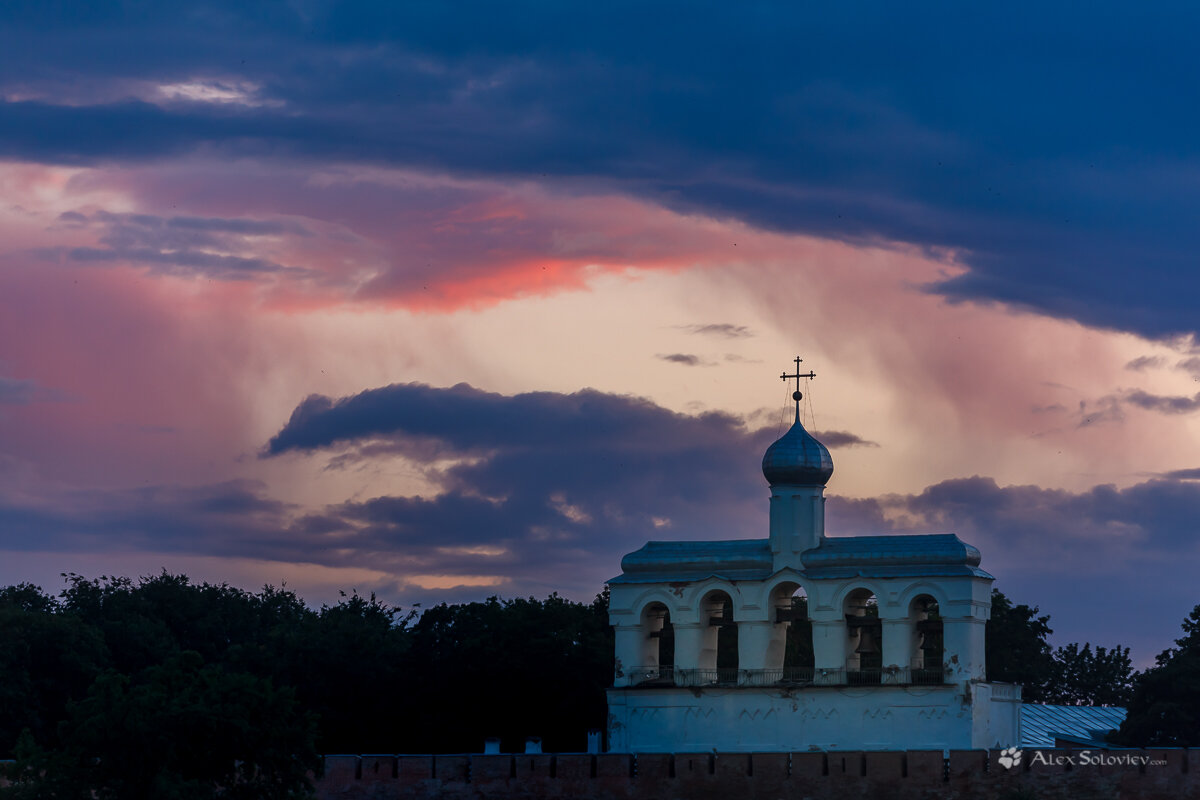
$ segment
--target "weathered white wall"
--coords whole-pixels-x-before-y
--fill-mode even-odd
[[[693,690],[676,688],[609,690],[609,747],[611,752],[738,752],[804,750],[991,748],[1013,746],[1018,742],[1019,692],[1007,684],[975,683],[928,687],[809,687],[793,690],[737,688]]]

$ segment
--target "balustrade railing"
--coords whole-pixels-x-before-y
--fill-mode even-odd
[[[846,671],[846,684],[852,686],[862,686],[879,685],[883,683],[883,679],[886,674],[888,678],[892,678],[896,677],[895,673],[887,673],[881,669],[851,669]],[[888,683],[895,683],[895,681],[889,679]]]
[[[908,682],[915,685],[940,685],[946,682],[946,674],[944,670],[936,668],[912,668],[910,671],[911,680]]]
[[[651,667],[636,667],[630,674],[631,683],[635,686],[655,686],[664,685],[671,686],[675,685],[675,669],[671,666],[653,666]]]
[[[789,667],[780,669],[742,670],[745,674],[740,685],[755,686],[798,685],[808,685],[814,682],[814,669],[810,667]]]
[[[903,668],[861,669],[794,667],[774,669],[745,669],[727,668],[705,669],[678,669],[672,666],[635,667],[629,674],[631,685],[644,688],[663,687],[793,687],[816,686],[944,685],[947,681],[945,671],[934,668]]]

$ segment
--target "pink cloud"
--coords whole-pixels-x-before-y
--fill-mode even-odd
[[[189,288],[176,281],[157,281],[133,269],[60,269],[35,261],[22,262],[10,256],[0,262],[0,296],[5,298],[0,321],[0,362],[6,375],[32,380],[66,398],[62,400],[7,409],[0,423],[5,451],[38,464],[46,480],[122,486],[132,475],[157,475],[159,480],[190,480],[211,478],[227,469],[229,445],[246,438],[242,370],[253,361],[247,318],[249,287],[235,284],[207,287],[204,303],[195,303]]]
[[[614,195],[583,195],[566,186],[472,181],[393,171],[329,169],[316,175],[284,165],[176,162],[153,167],[100,169],[0,165],[0,375],[56,399],[0,406],[0,495],[53,509],[58,499],[91,488],[129,490],[148,485],[196,486],[240,477],[261,480],[262,496],[288,505],[279,516],[379,496],[435,495],[437,486],[415,489],[411,467],[381,458],[325,472],[322,460],[284,458],[260,464],[252,457],[309,392],[341,396],[397,381],[424,381],[447,386],[468,366],[466,379],[492,391],[574,391],[587,384],[615,393],[643,393],[673,409],[702,398],[702,408],[754,410],[773,398],[742,392],[746,370],[767,371],[765,384],[798,348],[821,377],[813,391],[821,429],[848,430],[881,446],[841,449],[831,492],[851,497],[921,492],[927,485],[978,474],[1005,486],[1067,487],[1076,492],[1107,481],[1129,484],[1140,471],[1195,468],[1187,419],[1122,406],[1133,381],[1155,396],[1191,396],[1191,377],[1183,369],[1133,373],[1124,367],[1153,343],[1000,307],[950,303],[920,288],[959,270],[954,253],[927,253],[896,242],[871,246],[759,231],[736,222],[679,214],[651,203]],[[411,561],[398,549],[368,554],[368,563],[325,564],[313,584],[343,579],[325,569],[379,571],[354,580],[411,588],[413,581],[435,588],[463,583],[462,575],[563,588],[551,572],[500,563],[461,574]],[[581,555],[568,566],[584,583],[616,570]],[[656,354],[691,353],[719,368],[696,371],[664,363]],[[561,362],[587,350],[586,368],[554,386]],[[752,531],[753,513],[766,514],[752,499],[730,502]],[[738,340],[694,333],[707,326],[756,334]],[[987,557],[1017,570],[1020,554],[994,553]],[[261,565],[229,563],[230,574],[258,574]],[[677,518],[663,534],[687,538],[691,533]],[[531,330],[516,348],[504,336]],[[158,558],[128,556],[130,564],[158,563]],[[767,365],[732,360],[730,349]],[[541,351],[559,347],[557,365]],[[220,575],[220,565],[205,563],[206,574]]]
[[[582,288],[595,274],[628,269],[682,269],[698,263],[745,262],[775,251],[788,238],[757,233],[738,225],[678,214],[645,202],[618,196],[575,196],[527,184],[512,186],[392,172],[359,171],[313,175],[283,168],[183,164],[165,167],[79,174],[70,184],[79,191],[119,190],[143,213],[257,220],[292,220],[310,233],[245,242],[240,254],[312,271],[317,277],[279,281],[268,294],[268,303],[304,308],[351,303],[440,311],[488,306],[506,300]]]
[[[1121,409],[1097,400],[1120,395],[1128,361],[1116,338],[1073,324],[996,307],[949,303],[919,287],[962,270],[952,253],[928,253],[893,243],[866,246],[756,230],[736,222],[686,215],[626,196],[577,194],[564,185],[505,184],[385,170],[331,168],[315,174],[284,165],[184,161],[147,168],[75,169],[17,166],[0,169],[0,190],[24,201],[0,220],[19,267],[4,277],[17,310],[6,318],[8,374],[89,399],[86,409],[34,408],[20,412],[71,441],[111,440],[103,426],[144,431],[188,427],[221,432],[204,441],[232,443],[247,435],[237,398],[266,352],[289,359],[306,358],[294,337],[303,315],[323,309],[409,310],[436,315],[587,289],[606,273],[689,271],[750,300],[788,338],[844,370],[871,376],[891,419],[913,433],[928,430],[938,443],[926,456],[930,479],[947,477],[991,447],[997,467],[1013,471],[1034,453],[1067,450],[1063,472],[1095,470],[1104,480],[1121,467],[1105,460],[1113,452],[1171,453],[1179,447],[1176,430],[1139,416],[1136,424],[1111,425]],[[1128,470],[1146,469],[1149,458],[1130,462]],[[875,459],[897,452],[885,442]],[[161,448],[161,440],[147,441],[146,454]],[[121,452],[142,448],[132,436]]]

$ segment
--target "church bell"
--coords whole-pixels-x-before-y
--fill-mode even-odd
[[[866,654],[874,654],[880,652],[878,644],[876,640],[874,629],[870,627],[862,627],[860,631],[859,643],[854,652],[859,655]]]

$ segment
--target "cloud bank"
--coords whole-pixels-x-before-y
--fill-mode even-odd
[[[286,159],[296,163],[345,162],[517,180],[556,181],[580,191],[614,191],[685,211],[844,241],[898,241],[959,252],[971,271],[931,283],[930,290],[958,300],[994,301],[1153,337],[1195,334],[1196,227],[1197,109],[1177,99],[1199,76],[1184,32],[1200,24],[1195,7],[1043,9],[1033,27],[1004,9],[796,6],[769,11],[704,3],[687,16],[634,3],[553,8],[531,3],[499,8],[481,1],[446,9],[393,5],[378,9],[335,3],[243,5],[209,0],[151,13],[112,8],[74,15],[70,26],[30,4],[8,9],[0,39],[0,157],[59,164],[133,163],[205,152],[227,159]]]
[[[261,459],[318,458],[338,470],[366,462],[401,459],[419,466],[439,491],[431,495],[384,495],[307,508],[273,499],[262,482],[238,480],[193,487],[162,485],[113,492],[76,492],[38,502],[0,504],[0,545],[5,550],[121,549],[350,568],[369,563],[385,577],[376,584],[399,601],[465,596],[484,587],[515,594],[557,589],[585,597],[618,571],[619,557],[650,539],[760,538],[766,531],[767,490],[757,465],[776,430],[749,428],[738,418],[720,412],[691,416],[672,412],[644,399],[596,392],[497,394],[461,385],[445,388],[399,383],[341,398],[308,397],[264,448]],[[949,531],[980,547],[1000,586],[1021,600],[1039,603],[1080,638],[1111,640],[1114,622],[1128,622],[1120,641],[1148,650],[1167,637],[1189,600],[1190,568],[1200,553],[1193,521],[1200,516],[1200,486],[1189,469],[1121,489],[1106,485],[1079,492],[1001,485],[986,476],[946,480],[915,494],[860,499],[831,495],[828,514],[830,535]],[[1151,607],[1164,609],[1135,625],[1132,612]]]

